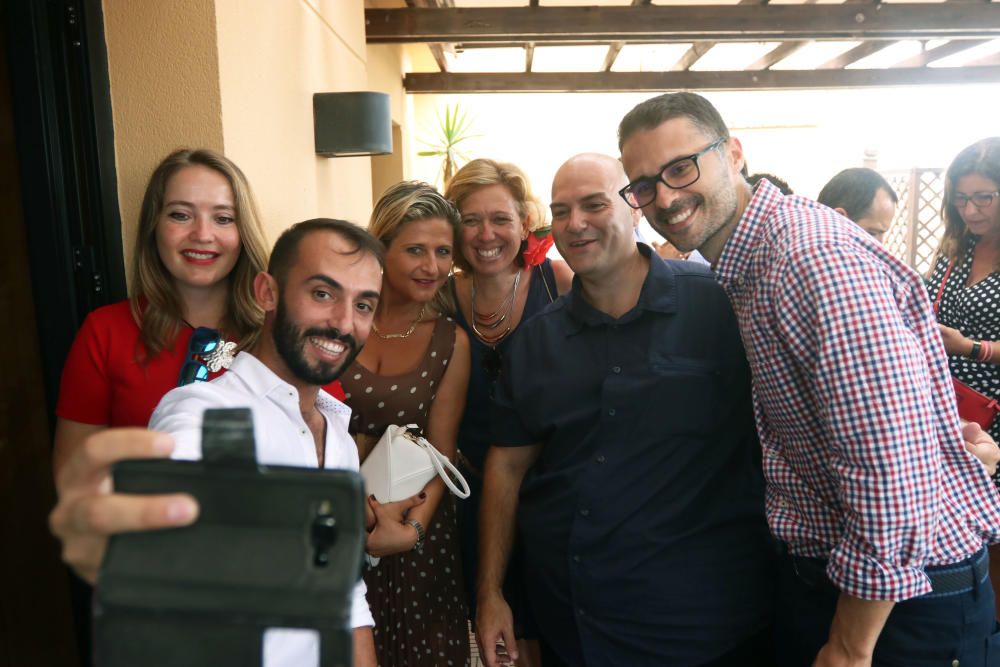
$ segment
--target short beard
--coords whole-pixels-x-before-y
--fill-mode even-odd
[[[667,209],[656,209],[655,218],[651,223],[655,230],[681,252],[700,251],[707,243],[736,222],[737,200],[735,189],[731,188],[714,192],[708,200],[703,195],[695,194],[683,201],[676,202]],[[702,215],[713,215],[711,219],[706,218],[705,223],[697,236],[684,240],[675,241],[668,233],[670,226],[666,221],[678,211],[689,205],[693,201],[697,204]]]
[[[279,355],[295,377],[309,385],[324,386],[336,380],[351,364],[360,352],[360,347],[351,335],[342,335],[336,328],[313,328],[303,331],[288,317],[283,300],[278,301],[273,331],[274,344]],[[343,362],[337,366],[320,361],[313,367],[306,361],[304,350],[308,337],[317,336],[337,340],[348,346],[348,353]]]

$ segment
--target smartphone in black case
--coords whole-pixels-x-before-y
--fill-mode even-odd
[[[95,664],[101,667],[249,667],[262,664],[263,633],[267,627],[313,629],[319,636],[320,667],[348,667],[352,661],[350,616],[353,590],[360,576],[365,531],[363,482],[357,472],[260,465],[256,462],[252,418],[248,408],[205,411],[201,461],[124,461],[113,468],[115,491],[133,494],[190,493],[200,504],[199,518],[191,527],[117,535],[110,540],[94,596]]]

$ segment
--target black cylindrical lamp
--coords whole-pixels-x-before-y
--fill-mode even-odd
[[[313,94],[315,146],[316,154],[326,157],[339,157],[392,154],[392,126],[389,94],[376,92],[331,92]]]

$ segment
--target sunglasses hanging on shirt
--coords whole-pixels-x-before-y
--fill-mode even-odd
[[[186,359],[181,368],[178,379],[178,386],[183,386],[194,382],[207,381],[211,373],[217,372],[223,368],[229,368],[234,358],[236,343],[224,341],[216,329],[205,327],[196,327],[193,332],[188,344]]]

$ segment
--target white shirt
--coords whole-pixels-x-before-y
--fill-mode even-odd
[[[264,464],[316,468],[318,463],[314,438],[301,414],[298,391],[280,378],[255,357],[247,352],[240,352],[227,372],[211,382],[197,382],[172,390],[165,395],[152,415],[149,427],[172,435],[176,443],[173,459],[197,460],[201,458],[201,429],[203,411],[208,408],[249,407],[253,414],[257,461]],[[351,409],[320,389],[315,405],[327,422],[324,468],[359,470],[357,447],[347,431]],[[264,667],[307,667],[319,663],[318,634],[312,630],[275,628],[264,632]],[[374,626],[374,622],[365,598],[366,588],[361,580],[355,587],[350,620],[352,627]]]

